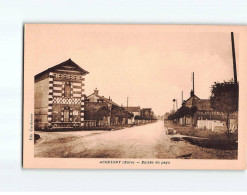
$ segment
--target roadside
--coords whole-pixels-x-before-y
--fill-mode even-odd
[[[174,141],[179,141],[184,140],[194,145],[195,145],[206,148],[210,148],[226,150],[236,150],[237,152],[238,146],[238,142],[237,144],[238,136],[237,132],[231,135],[229,141],[225,132],[214,132],[210,130],[205,130],[197,129],[193,127],[189,126],[183,126],[176,124],[175,124],[170,121],[166,121],[165,123],[165,127],[167,128],[171,128],[175,130],[177,134],[171,137],[173,138],[170,138]]]
[[[130,127],[146,125],[152,123],[156,122],[158,120],[154,120],[152,121],[146,122],[135,124],[128,124],[107,126],[99,126],[85,127],[81,127],[67,128],[69,127],[63,128],[61,127],[57,128],[45,129],[41,131],[55,132],[72,131],[95,131],[99,130],[99,131],[103,130],[107,131],[114,130],[118,130],[126,128],[130,128]]]
[[[83,134],[96,134],[94,133],[90,133],[91,132],[98,131],[96,132],[112,131],[121,130],[127,128],[131,128],[137,126],[142,126],[157,122],[156,120],[152,121],[143,123],[133,124],[120,125],[116,126],[102,126],[92,127],[74,128],[59,128],[47,130],[41,131],[35,131],[34,136],[35,137],[34,142],[35,143],[39,140],[40,142],[41,134],[46,136],[46,134],[42,132],[58,132],[56,133],[63,132],[73,133],[77,134],[74,132],[88,132],[88,133],[81,133]]]

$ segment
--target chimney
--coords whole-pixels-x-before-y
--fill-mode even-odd
[[[96,88],[95,87],[94,94],[97,95],[99,94],[99,90]]]

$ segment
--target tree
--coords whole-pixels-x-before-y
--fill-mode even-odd
[[[192,127],[194,125],[195,126],[194,122],[195,124],[194,114],[195,116],[195,114],[198,110],[197,106],[192,106],[190,109],[190,114],[192,118],[193,122],[191,123]]]
[[[191,115],[191,109],[189,107],[183,106],[178,109],[179,113],[179,115],[180,117],[189,116]]]
[[[140,120],[140,116],[138,115],[137,115],[133,118],[136,120]]]
[[[234,82],[232,80],[228,82],[224,81],[223,83],[217,82],[214,83],[211,88],[210,104],[213,110],[214,109],[216,111],[222,112],[226,114],[227,115],[226,122],[228,138],[228,141],[230,137],[229,124],[229,116],[230,114],[238,111],[239,88],[239,84]]]
[[[189,116],[194,117],[194,115],[197,111],[199,109],[195,106],[194,106],[190,108],[183,105],[183,106],[180,107],[175,113],[171,114],[168,116],[168,120],[178,120],[178,119],[183,117],[185,116]]]
[[[110,108],[109,110],[108,106],[104,106],[100,108],[99,109],[97,112],[97,119],[98,123],[99,121],[104,119],[104,117],[106,117],[110,115]]]
[[[132,119],[134,116],[134,114],[132,113],[128,113],[128,119]]]

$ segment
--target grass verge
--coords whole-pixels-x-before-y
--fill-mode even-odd
[[[236,131],[234,134],[230,134],[230,138],[229,141],[226,132],[216,132],[209,130],[205,130],[197,129],[193,127],[189,126],[183,126],[175,124],[170,123],[166,123],[165,126],[170,127],[177,131],[178,134],[183,135],[190,136],[188,137],[183,137],[183,141],[184,140],[194,145],[195,145],[206,148],[210,148],[228,150],[237,150],[238,148],[238,134]]]

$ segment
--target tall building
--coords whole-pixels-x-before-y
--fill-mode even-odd
[[[83,126],[84,118],[84,97],[85,75],[89,73],[70,59],[66,61],[52,67],[36,75],[34,79],[35,85],[34,95],[35,123],[35,130],[47,130],[57,128],[64,128],[62,127],[70,128]]]

